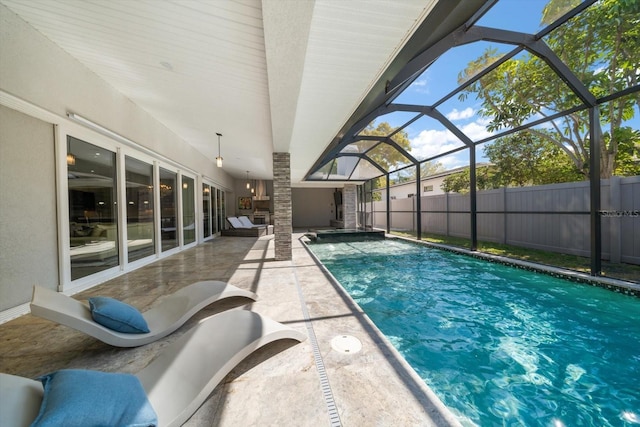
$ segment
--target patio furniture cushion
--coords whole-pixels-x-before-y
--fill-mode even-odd
[[[306,339],[305,334],[254,312],[236,309],[232,309],[215,315],[203,320],[159,351],[155,359],[135,375],[139,381],[156,416],[158,427],[177,427],[183,425],[203,403],[232,369],[258,349],[278,340],[291,340],[300,342]],[[25,427],[37,416],[34,407],[42,405],[42,384],[37,381],[0,372],[0,426]],[[129,391],[112,391],[112,382],[104,380],[97,374],[100,399],[110,398]],[[73,381],[81,395],[87,393],[94,381],[85,381],[80,378]],[[132,405],[133,398],[126,396],[125,403],[110,402],[111,411],[117,406],[146,408],[143,403]],[[102,426],[127,425],[116,421],[105,421]],[[56,425],[70,426],[74,424],[61,422]],[[91,426],[87,421],[83,421],[82,427]],[[136,390],[138,385],[128,385]],[[96,403],[95,409],[99,408],[100,403]]]
[[[252,223],[250,219],[246,216],[241,216],[237,218],[242,224],[245,228],[266,228],[266,224],[256,224]]]
[[[132,306],[118,300],[108,297],[93,297],[88,300],[92,317],[96,322],[112,330],[123,333],[130,333],[137,334],[150,332],[149,328],[145,319],[139,311]]]
[[[229,222],[232,227],[237,229],[246,228],[239,220],[237,217],[227,217],[227,221]]]
[[[81,427],[121,426],[140,427],[156,426],[158,422],[156,414],[149,401],[139,379],[132,374],[112,373],[74,369],[57,371],[38,378],[43,383],[44,395],[39,413],[31,427],[46,427],[50,426]]]

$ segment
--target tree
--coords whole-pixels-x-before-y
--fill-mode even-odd
[[[468,168],[450,175],[446,177],[441,185],[441,189],[446,192],[452,192],[465,194],[470,191],[470,169]],[[487,165],[476,168],[476,186],[477,190],[486,190],[500,187],[495,183],[496,169],[494,165]]]
[[[387,171],[407,164],[407,158],[393,146],[383,142],[379,144],[366,154],[371,158],[371,159]],[[387,137],[396,130],[387,122],[381,122],[375,127],[372,121],[364,130],[360,132],[360,135],[367,136],[376,136]],[[393,136],[393,141],[403,148],[406,152],[411,152],[411,144],[406,131],[400,131]],[[358,152],[362,153],[370,149],[372,144],[371,140],[360,140],[355,143],[358,148]],[[373,182],[374,188],[381,188],[386,187],[386,177],[382,176]]]
[[[435,162],[429,161],[421,164],[421,177],[423,178],[440,173],[445,171],[447,169],[439,162]]]
[[[484,147],[484,153],[495,169],[495,175],[489,183],[494,188],[509,186],[543,185],[545,184],[577,181],[581,180],[582,174],[567,157],[562,155],[561,149],[547,138],[541,136],[537,133],[525,132],[519,133],[500,138],[493,143]],[[540,131],[543,135],[546,131]]]
[[[477,168],[476,176],[477,190],[485,190],[511,186],[541,185],[545,184],[576,181],[581,180],[582,174],[566,156],[562,156],[559,148],[548,140],[530,132],[522,132],[500,138],[484,147],[484,153],[491,163],[489,167]],[[441,187],[444,191],[465,193],[469,191],[469,169],[462,171],[445,178]]]
[[[387,171],[407,164],[408,160],[405,156],[394,147],[385,143],[381,143],[368,153],[372,159]],[[360,135],[367,136],[376,136],[387,137],[396,130],[387,122],[381,122],[375,127],[372,121],[364,130],[360,132]],[[396,143],[406,151],[411,152],[411,144],[406,131],[400,131],[394,135],[392,139]],[[370,148],[371,141],[362,140],[356,142],[359,152],[363,152]]]
[[[549,34],[544,40],[597,98],[615,93],[638,84],[640,65],[640,2],[636,0],[601,0]],[[483,102],[479,114],[490,119],[488,129],[492,131],[520,126],[535,117],[546,117],[579,105],[580,101],[577,97],[543,60],[533,55],[510,59],[467,87],[460,97],[464,99],[473,93]],[[595,125],[603,136],[600,155],[600,176],[607,179],[615,172],[620,145],[633,145],[632,141],[623,139],[633,135],[617,131],[625,121],[634,117],[640,105],[640,91],[601,105],[601,121]],[[589,177],[589,121],[587,110],[582,110],[549,122],[552,128],[548,131],[532,128],[528,132],[552,143],[562,151],[585,177]],[[460,85],[499,58],[495,49],[487,49],[481,57],[469,63],[467,67],[458,77]],[[550,0],[543,13],[542,24],[548,24],[566,9],[567,0]],[[571,5],[580,1],[571,0]]]

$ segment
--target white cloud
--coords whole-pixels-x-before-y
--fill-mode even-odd
[[[426,77],[413,81],[409,87],[413,89],[416,93],[425,94],[429,94],[430,91],[428,85],[428,77],[427,79]]]
[[[458,110],[454,108],[451,112],[446,115],[447,119],[453,121],[471,118],[472,117],[474,116],[474,111],[471,107],[467,107],[467,108],[461,111],[458,111]]]
[[[489,137],[493,133],[488,131],[486,126],[490,121],[487,119],[479,119],[475,121],[460,127],[460,130],[466,135],[473,141],[477,141]]]
[[[449,170],[464,166],[468,166],[468,154],[464,152],[460,152],[455,154],[438,159],[437,161],[441,163],[445,170]]]
[[[462,142],[457,139],[449,130],[422,130],[416,137],[411,139],[411,154],[418,159],[425,159],[448,151],[462,145]]]

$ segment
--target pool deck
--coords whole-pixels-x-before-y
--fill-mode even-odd
[[[225,378],[185,426],[410,426],[458,426],[458,421],[423,383],[357,306],[319,267],[299,240],[303,233],[294,233],[293,238],[293,260],[275,262],[273,235],[259,237],[221,237],[145,266],[76,295],[82,299],[97,295],[119,298],[145,311],[159,298],[198,280],[221,280],[258,294],[258,302],[247,304],[243,298],[214,304],[201,312],[172,335],[155,343],[132,349],[114,348],[66,327],[27,314],[0,326],[0,371],[32,378],[57,369],[76,368],[135,373],[147,365],[166,344],[174,340],[200,320],[224,309],[251,309],[299,330],[310,338],[298,345],[290,341],[277,342],[254,352]],[[345,347],[332,348],[332,340],[336,337]],[[359,341],[363,347],[358,351],[349,345]]]

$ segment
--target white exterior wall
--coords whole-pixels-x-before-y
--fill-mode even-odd
[[[48,233],[36,233],[38,238],[26,238],[21,231],[34,221],[33,197],[40,198],[44,204],[37,211],[37,221],[51,229],[51,224],[57,224],[56,232],[58,240],[68,232],[68,225],[58,219],[58,214],[67,209],[66,173],[63,159],[67,134],[92,143],[111,144],[120,148],[124,144],[71,121],[66,117],[69,112],[82,116],[132,141],[134,146],[129,152],[138,152],[145,156],[168,161],[177,169],[195,177],[197,188],[205,181],[228,191],[233,188],[234,180],[214,163],[215,140],[212,140],[212,153],[200,153],[75,59],[34,29],[6,7],[0,4],[0,104],[11,109],[2,115],[2,129],[12,129],[2,134],[0,144],[12,166],[0,170],[0,184],[4,193],[16,190],[16,180],[21,180],[18,171],[26,171],[39,176],[22,179],[18,187],[21,197],[2,201],[2,217],[13,219],[10,227],[3,223],[2,250],[12,247],[15,253],[40,253],[41,264],[54,279],[43,281],[34,276],[33,262],[28,256],[19,259],[0,256],[0,322],[27,311],[31,287],[37,283],[52,289],[60,288],[65,279],[58,278],[55,267],[63,264],[64,253],[50,249],[59,242]],[[50,146],[54,139],[51,134],[48,139],[37,137],[33,140],[32,130],[20,124],[29,121],[29,116],[54,130],[58,145],[57,150]],[[48,196],[54,195],[54,206],[39,194],[40,180],[48,183]],[[49,149],[45,151],[37,149],[44,144]],[[201,204],[201,195],[197,192],[196,200]],[[47,253],[42,253],[43,240]],[[10,266],[11,274],[5,274]],[[26,118],[17,113],[27,114]]]
[[[448,175],[444,175],[431,178],[422,179],[420,190],[421,190],[421,196],[432,196],[446,194],[441,188],[441,186],[444,180]],[[392,198],[399,199],[406,198],[411,194],[416,194],[416,184],[414,180],[400,184],[390,186],[390,195]],[[386,189],[379,190],[382,198],[381,200],[385,200],[386,196]],[[426,186],[432,186],[434,191],[424,191]]]

